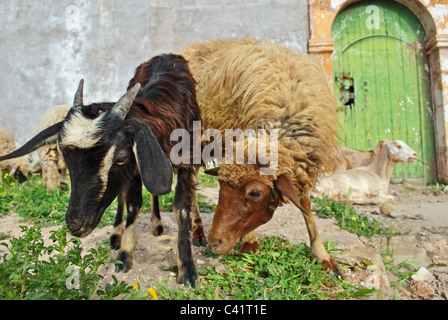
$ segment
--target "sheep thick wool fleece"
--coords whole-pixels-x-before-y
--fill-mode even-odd
[[[60,172],[65,172],[68,170],[62,156],[58,151],[56,143],[49,145],[45,145],[39,148],[38,152],[42,169],[42,176],[46,187],[50,189],[56,189],[59,185],[61,178]],[[67,105],[57,105],[47,110],[41,118],[38,125],[37,132],[40,132],[57,123],[64,120],[71,107]]]
[[[300,195],[305,194],[314,187],[320,174],[332,167],[330,154],[336,145],[338,123],[336,102],[323,69],[316,59],[308,55],[302,55],[292,50],[264,40],[256,40],[249,38],[239,40],[219,40],[193,44],[179,51],[189,62],[190,68],[197,82],[197,97],[201,111],[204,130],[211,128],[220,130],[224,137],[225,129],[265,129],[268,133],[275,128],[279,131],[278,159],[278,170],[274,175],[264,177],[259,175],[258,168],[249,169],[247,165],[222,165],[218,173],[219,179],[229,182],[233,185],[237,185],[240,179],[247,179],[248,175],[271,181],[267,185],[273,186],[273,182],[280,174],[287,174]]]
[[[0,175],[4,171],[9,171],[15,168],[19,168],[21,172],[26,177],[30,170],[28,162],[22,157],[13,159],[7,160],[0,162]],[[8,154],[16,150],[16,146],[12,134],[5,128],[0,128],[0,156]],[[1,183],[1,176],[0,181]]]

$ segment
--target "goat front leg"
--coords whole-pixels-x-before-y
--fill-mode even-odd
[[[162,235],[163,233],[163,225],[161,219],[159,204],[158,200],[158,196],[155,196],[151,195],[151,219],[153,227],[152,228],[152,234],[157,237]]]
[[[120,249],[122,236],[125,228],[124,227],[124,213],[125,197],[126,193],[125,191],[121,191],[118,196],[118,201],[116,218],[114,224],[114,229],[112,235],[110,239],[110,248],[116,250]]]
[[[116,272],[125,272],[129,271],[133,264],[133,255],[135,247],[135,243],[136,239],[135,234],[138,215],[142,206],[142,183],[140,175],[137,175],[133,177],[125,194],[127,213],[126,226],[122,238],[118,256],[118,260],[122,261],[122,264],[116,264],[115,269]]]
[[[193,234],[192,241],[194,245],[198,247],[203,246],[207,246],[207,242],[201,217],[200,216],[196,189],[193,187],[192,193],[192,197],[191,201],[192,205],[192,216],[190,220],[190,228]],[[193,181],[196,186],[196,175],[198,170],[194,170],[192,175]]]
[[[193,261],[191,246],[189,236],[189,225],[191,205],[191,200],[192,198],[194,185],[192,183],[192,169],[180,168],[178,171],[177,183],[175,191],[174,204],[174,211],[176,219],[178,223],[177,259],[178,271],[177,282],[191,285],[193,287],[196,285],[197,275],[196,267]]]
[[[305,219],[306,224],[308,231],[310,239],[310,243],[313,257],[316,257],[318,263],[322,265],[325,270],[334,272],[337,275],[343,276],[336,261],[329,255],[324,246],[321,238],[318,232],[314,217],[313,217],[311,209],[311,202],[309,197],[303,197],[299,200],[302,207],[302,212]]]

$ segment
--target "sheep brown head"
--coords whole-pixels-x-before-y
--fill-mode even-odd
[[[221,165],[220,169],[209,170],[205,171],[209,174],[217,175],[220,185],[219,198],[212,225],[208,238],[208,242],[212,250],[218,254],[223,254],[229,252],[237,242],[241,238],[261,225],[271,220],[276,209],[286,198],[292,201],[298,208],[302,210],[297,193],[293,186],[290,179],[285,173],[278,176],[264,176],[259,174],[259,166],[255,165]],[[233,179],[229,179],[229,175],[238,175],[243,178],[238,180]]]

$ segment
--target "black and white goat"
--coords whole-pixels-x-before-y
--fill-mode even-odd
[[[174,211],[179,226],[178,237],[178,282],[194,285],[197,278],[196,268],[193,261],[189,237],[189,224],[192,201],[195,195],[195,186],[197,167],[192,165],[187,161],[178,165],[172,165],[168,158],[173,147],[177,142],[170,139],[171,132],[176,129],[185,129],[193,140],[193,121],[200,121],[200,113],[196,99],[195,82],[189,70],[187,62],[182,56],[170,54],[155,57],[137,68],[134,77],[129,83],[128,92],[116,103],[97,103],[89,105],[83,105],[83,80],[81,80],[73,105],[64,120],[41,132],[21,148],[7,156],[1,157],[0,161],[26,154],[51,140],[57,139],[58,146],[69,169],[71,184],[71,196],[66,215],[66,222],[71,233],[79,237],[88,235],[98,224],[105,210],[118,195],[119,205],[114,234],[111,239],[111,246],[119,250],[119,259],[124,263],[116,265],[116,271],[127,272],[132,265],[135,242],[136,219],[142,204],[142,183],[154,197],[170,192],[173,179],[173,167],[177,170],[177,184],[175,188]],[[127,209],[126,227],[122,227],[124,209],[125,204]]]

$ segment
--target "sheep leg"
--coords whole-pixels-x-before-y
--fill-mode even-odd
[[[114,224],[114,228],[113,233],[110,239],[110,248],[116,250],[120,249],[122,236],[124,231],[124,218],[125,192],[122,191],[118,196],[118,201],[116,218]]]
[[[138,215],[142,206],[142,185],[141,176],[138,174],[132,178],[128,186],[125,199],[126,199],[127,216],[125,229],[123,233],[121,244],[118,256],[118,260],[122,261],[122,264],[116,264],[115,269],[116,272],[127,272],[132,267],[133,261],[133,255],[135,247],[135,233]]]
[[[330,257],[324,246],[321,238],[318,232],[314,217],[313,216],[311,210],[311,202],[309,197],[302,197],[300,200],[301,210],[305,219],[306,225],[308,230],[313,257],[316,257],[318,263],[323,265],[324,270],[331,271],[338,275],[342,275],[342,274],[337,263],[334,259]]]
[[[151,219],[153,227],[152,228],[152,234],[155,236],[159,236],[163,234],[163,225],[161,220],[159,204],[158,200],[158,196],[155,196],[151,195]]]
[[[240,250],[242,253],[255,252],[259,249],[259,244],[255,235],[255,233],[256,232],[252,231],[250,232],[241,238],[242,245],[241,246],[241,250]]]
[[[69,189],[69,187],[67,183],[66,184],[67,173],[67,169],[65,168],[61,169],[61,168],[59,169],[61,178],[60,179],[60,189],[65,191]]]
[[[192,216],[190,219],[190,230],[192,231],[193,235],[192,241],[194,245],[198,247],[203,246],[207,246],[207,241],[204,232],[203,224],[201,219],[198,205],[197,200],[197,194],[195,188],[192,193],[192,200],[191,198],[192,206]]]
[[[44,186],[48,189],[52,190],[56,190],[59,185],[60,181],[60,178],[59,169],[56,161],[46,159],[46,161],[42,163],[42,175],[44,182]]]
[[[177,182],[174,200],[174,212],[178,225],[177,258],[178,271],[177,282],[182,283],[189,284],[194,287],[196,283],[197,275],[196,267],[193,261],[191,246],[189,236],[189,225],[191,206],[191,202],[194,188],[194,184],[192,184],[193,174],[192,169],[184,168],[180,168],[178,171]]]

